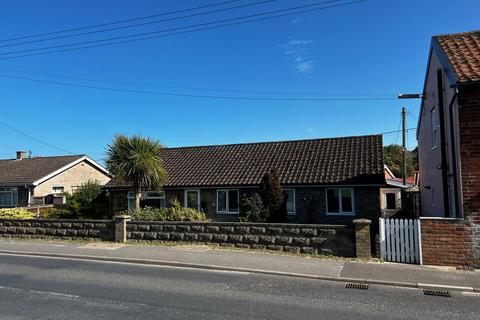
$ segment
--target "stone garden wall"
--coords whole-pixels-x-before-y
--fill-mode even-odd
[[[22,220],[4,219],[0,219],[0,237],[5,238],[45,239],[83,240],[114,240],[114,223],[110,220],[60,220],[28,219]]]
[[[126,223],[127,239],[132,240],[141,240],[167,242],[192,242],[208,244],[218,244],[222,246],[255,249],[260,249],[313,254],[327,254],[350,257],[355,256],[355,236],[353,230],[344,226],[312,224],[269,224],[247,223],[214,222],[210,223],[178,222],[161,222],[131,221]]]

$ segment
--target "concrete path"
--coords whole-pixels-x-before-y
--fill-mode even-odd
[[[441,287],[449,286],[466,287],[453,289],[463,291],[473,291],[480,286],[480,271],[463,271],[450,268],[374,262],[357,262],[347,259],[326,259],[275,254],[251,251],[215,249],[205,246],[178,246],[174,247],[136,244],[128,245],[103,242],[84,243],[60,241],[0,240],[0,254],[12,254],[43,255],[84,259],[152,264],[159,264],[209,269],[219,269],[244,271],[317,278],[328,280],[365,282],[389,285],[412,287],[421,287],[425,284]]]

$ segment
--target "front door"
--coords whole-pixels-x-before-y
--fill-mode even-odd
[[[192,208],[198,210],[200,210],[200,191],[198,190],[186,190],[185,193],[185,207]]]

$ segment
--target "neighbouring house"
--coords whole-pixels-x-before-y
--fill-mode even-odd
[[[90,180],[97,181],[101,184],[105,184],[110,180],[110,176],[107,170],[95,161],[84,155],[61,156],[45,157],[37,157],[27,158],[24,151],[18,151],[15,159],[10,159],[0,160],[0,208],[17,207],[26,207],[32,205],[38,205],[51,204],[59,202],[63,202],[65,192],[73,193],[76,188]]]
[[[185,206],[201,210],[211,219],[217,221],[238,221],[242,198],[257,192],[262,178],[272,168],[277,169],[287,200],[288,215],[291,222],[304,223],[351,223],[354,218],[370,218],[375,225],[380,215],[379,189],[385,185],[382,139],[381,135],[289,141],[172,148],[164,148],[161,155],[169,178],[163,190],[146,190],[142,193],[141,206],[166,207],[175,199]],[[112,179],[105,187],[108,191],[112,213],[115,214],[134,207],[134,194],[130,184]]]
[[[385,181],[385,186],[380,189],[380,205],[382,213],[382,217],[388,218],[400,213],[405,210],[412,211],[408,203],[407,205],[405,197],[412,196],[406,192],[414,192],[416,184],[415,183],[415,177],[407,177],[405,185],[402,178],[397,178],[389,168],[386,164],[384,167]]]
[[[426,263],[476,266],[480,268],[480,31],[435,36],[432,38],[417,132],[420,171],[422,175],[420,183],[422,227],[423,255]]]

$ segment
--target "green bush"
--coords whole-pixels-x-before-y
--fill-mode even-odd
[[[39,217],[42,219],[78,219],[78,216],[70,211],[66,209],[54,208],[50,208],[46,210],[42,210]]]
[[[0,219],[31,219],[35,218],[35,215],[31,212],[28,211],[24,209],[16,208],[3,208],[5,209],[0,209]]]
[[[206,219],[205,214],[194,209],[182,207],[178,201],[174,201],[169,208],[160,208],[146,207],[135,210],[123,212],[123,214],[127,214],[132,216],[134,220],[153,221],[205,221]]]
[[[109,218],[108,213],[107,200],[103,193],[102,186],[99,182],[91,180],[81,185],[73,194],[66,193],[66,205],[65,209],[71,213],[71,218],[86,219],[98,219]],[[62,216],[69,216],[66,212],[57,212]],[[52,213],[53,217],[56,213]]]
[[[252,195],[241,199],[240,204],[241,208],[240,213],[240,222],[264,222],[267,220],[268,212],[264,206],[261,197],[257,192]]]

